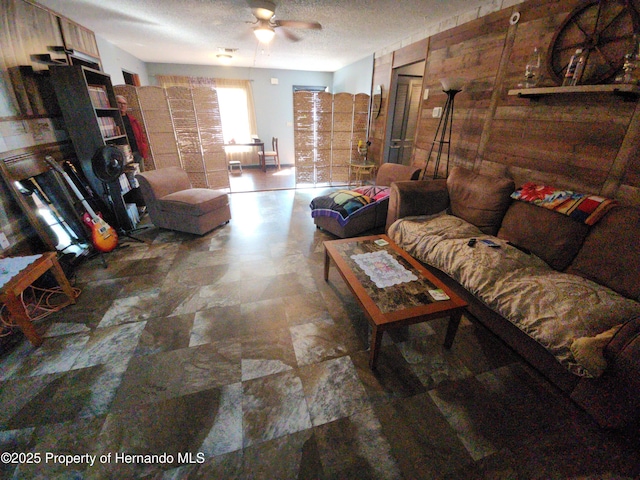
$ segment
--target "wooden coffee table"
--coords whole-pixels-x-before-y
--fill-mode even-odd
[[[398,246],[387,235],[377,235],[324,242],[325,250],[324,279],[328,281],[330,263],[332,259],[341,276],[364,310],[372,327],[369,363],[371,368],[375,367],[384,331],[448,316],[449,320],[444,346],[450,348],[454,340],[461,317],[467,303],[441,282],[416,260]],[[380,288],[355,260],[362,261],[363,257],[352,258],[353,255],[385,251],[405,270],[404,275],[411,274],[417,279]],[[441,289],[450,299],[437,301],[428,292],[435,289]],[[380,239],[387,241],[388,245],[380,246],[374,242]],[[391,269],[381,263],[380,272]]]

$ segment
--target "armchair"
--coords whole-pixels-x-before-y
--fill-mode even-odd
[[[155,226],[167,229],[202,235],[224,223],[228,223],[231,217],[227,193],[221,190],[214,190],[203,188],[193,188],[186,172],[177,167],[168,167],[156,170],[143,172],[136,175],[152,222]]]

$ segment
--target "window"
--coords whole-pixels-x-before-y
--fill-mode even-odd
[[[257,130],[253,97],[250,80],[218,79],[203,77],[169,76],[157,75],[156,79],[161,87],[180,86],[208,86],[216,89],[222,124],[224,142],[228,143],[232,139],[239,143],[250,143],[252,136],[256,135]],[[250,152],[251,148],[246,150]]]
[[[249,119],[247,98],[247,94],[244,88],[230,87],[216,87],[222,123],[223,137],[225,143],[247,143],[251,141],[252,132]]]

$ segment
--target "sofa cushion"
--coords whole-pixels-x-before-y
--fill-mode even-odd
[[[162,197],[159,201],[159,207],[163,212],[184,214],[194,216],[200,216],[222,207],[228,204],[228,196],[225,191],[200,188],[190,188],[190,189],[179,191]]]
[[[447,180],[447,186],[449,194],[451,213],[478,227],[484,233],[493,235],[497,233],[504,215],[511,202],[511,195],[515,189],[515,183],[512,179],[494,177],[475,173],[461,167],[454,167],[451,171]]]
[[[562,271],[569,265],[578,252],[589,230],[588,226],[569,217],[553,211],[532,204],[521,202],[513,202],[506,212],[497,236],[518,246],[527,249],[542,259],[554,269]]]
[[[158,169],[142,172],[136,175],[136,179],[139,181],[147,196],[151,200],[156,200],[177,191],[186,190],[192,187],[187,173],[179,167],[166,167]]]
[[[387,163],[383,163],[380,167],[376,176],[375,184],[378,186],[391,186],[392,183],[399,181],[414,180],[418,180],[421,170],[419,167],[409,166],[399,164]]]
[[[567,271],[584,277],[605,285],[625,296],[640,300],[640,208],[634,207],[614,207],[605,217],[592,227],[581,249]]]
[[[607,361],[604,356],[603,350],[610,342],[622,325],[617,325],[606,331],[592,337],[582,337],[573,341],[570,348],[573,355],[577,362],[583,366],[589,373],[593,377],[598,377],[603,374],[607,366]]]
[[[606,287],[576,275],[555,271],[535,255],[528,255],[496,238],[485,235],[477,236],[477,229],[458,218],[454,220],[447,214],[428,219],[400,220],[394,223],[388,235],[412,256],[443,271],[497,313],[508,320],[544,347],[568,370],[578,376],[591,377],[591,372],[576,360],[570,349],[574,339],[594,336],[640,315],[640,303],[627,298]],[[470,237],[489,238],[501,244],[501,248],[490,248],[478,242],[473,248],[467,244]]]

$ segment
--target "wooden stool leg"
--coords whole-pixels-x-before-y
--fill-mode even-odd
[[[54,256],[51,260],[52,265],[51,268],[52,272],[58,283],[62,289],[69,299],[72,304],[76,304],[73,288],[72,288],[57,259]]]
[[[5,304],[13,320],[15,321],[29,341],[36,347],[41,345],[43,340],[37,332],[34,325],[31,321],[19,297],[12,294],[8,294],[5,299]]]

